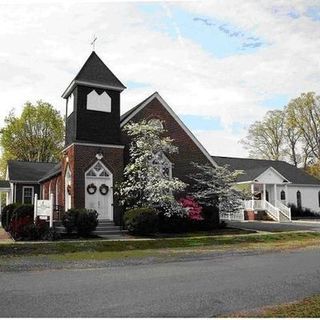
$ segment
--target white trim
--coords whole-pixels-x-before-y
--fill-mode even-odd
[[[158,100],[175,120],[185,132],[191,139],[207,158],[212,165],[214,166],[218,166],[216,162],[215,162],[207,151],[197,139],[193,134],[185,125],[172,109],[159,94],[160,93],[156,92],[153,94],[142,104],[126,118],[121,122],[120,126],[121,128],[127,123],[138,113],[146,106],[155,98],[159,99]]]
[[[114,202],[113,185],[113,175],[112,173],[101,160],[97,160],[94,164],[90,166],[85,173],[85,186],[88,186],[87,185],[87,181],[90,180],[104,180],[109,186],[110,190],[108,194],[109,202],[107,200],[107,206],[105,209],[108,211],[106,212],[110,211],[110,217],[107,217],[113,221],[114,219],[113,200]],[[98,162],[108,174],[108,176],[101,176],[103,177],[97,176],[87,176],[87,173],[96,166]],[[85,187],[85,207],[88,208],[88,194]]]
[[[290,187],[296,187],[294,186],[299,187],[316,187],[320,188],[320,184],[296,184],[292,183],[291,182]]]
[[[59,205],[59,189],[60,185],[59,187],[58,182],[59,178],[56,179],[55,190],[55,205]]]
[[[291,184],[291,182],[285,177],[281,174],[275,169],[271,166],[266,169],[266,170],[259,174],[260,175],[256,177],[255,180],[258,180],[266,171],[270,169],[272,170],[284,180],[288,181],[287,182],[283,182],[280,184]],[[256,181],[254,182],[258,182],[260,181]]]
[[[69,181],[71,186],[72,182],[72,177],[70,167],[68,163],[64,177],[64,199],[65,205],[64,203],[65,208],[65,212],[66,211],[72,208],[72,199],[70,194],[69,196],[67,189],[69,183]]]
[[[73,80],[64,92],[63,91],[62,98],[67,98],[76,86],[77,85],[81,85],[91,87],[106,89],[108,89],[122,92],[122,91],[127,88],[125,86],[121,87],[116,86],[112,86],[104,84],[92,82],[82,81],[77,80]]]
[[[23,186],[22,193],[22,201],[23,205],[25,203],[24,200],[25,189],[27,188],[31,188],[32,189],[31,204],[35,203],[34,202],[34,186]]]
[[[96,144],[92,143],[78,142],[74,142],[72,143],[62,150],[63,153],[71,147],[75,145],[91,146],[100,147],[117,148],[124,149],[125,147],[124,145],[120,145],[104,144]]]

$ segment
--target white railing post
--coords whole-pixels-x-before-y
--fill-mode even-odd
[[[53,208],[54,210],[53,205],[54,201],[53,196],[54,198],[53,193],[51,193],[50,196],[50,209],[49,224],[50,228],[53,227]]]
[[[34,221],[36,221],[37,213],[38,198],[37,192],[34,196]]]

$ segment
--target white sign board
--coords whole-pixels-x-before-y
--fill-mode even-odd
[[[41,219],[49,218],[50,224],[49,222],[51,228],[53,225],[53,194],[50,194],[50,199],[48,200],[38,200],[38,198],[37,194],[35,194],[34,205],[34,219],[36,219],[38,215],[40,219]]]

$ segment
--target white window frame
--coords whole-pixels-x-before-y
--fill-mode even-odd
[[[32,205],[34,202],[34,186],[23,186],[22,195],[22,203],[25,204],[25,189],[32,189],[31,202]]]
[[[85,173],[85,177],[90,178],[110,179],[111,175],[112,177],[112,172],[99,160],[98,159]],[[107,172],[107,176],[102,176],[98,175],[94,176],[88,175],[88,174],[92,169],[93,171],[99,173],[103,170],[105,170]],[[95,170],[95,166],[99,163],[101,165],[102,169],[98,172]]]
[[[173,165],[172,163],[167,157],[164,153],[164,152],[161,151],[159,152],[153,156],[153,157],[150,161],[150,165],[154,166],[158,168],[159,168],[161,175],[163,175],[162,172],[163,172],[163,168],[169,168],[169,177],[171,180],[172,176],[172,171]],[[166,165],[160,164],[156,164],[156,165],[152,163],[159,153],[161,153],[161,154],[164,159],[164,161],[168,164]]]
[[[55,187],[55,205],[59,205],[59,200],[58,202],[59,198],[59,188],[58,184],[59,180],[57,177]]]
[[[65,191],[64,189],[65,197],[65,209],[66,211],[72,208],[72,200],[71,195],[68,194],[67,189],[69,182],[71,183],[72,179],[71,171],[69,165],[67,165],[67,166],[64,178],[65,184]]]

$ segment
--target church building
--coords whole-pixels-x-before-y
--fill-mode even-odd
[[[171,174],[186,182],[192,170],[191,162],[210,163],[214,166],[228,164],[234,169],[241,169],[249,171],[239,183],[250,183],[253,187],[253,191],[258,190],[266,202],[267,191],[274,205],[281,201],[284,206],[288,204],[287,199],[301,206],[309,207],[316,211],[320,209],[320,182],[301,170],[281,161],[260,162],[256,160],[216,157],[212,157],[161,96],[157,91],[121,116],[121,92],[127,88],[111,71],[93,51],[77,75],[62,94],[66,102],[66,123],[65,146],[59,163],[42,163],[17,161],[13,160],[8,162],[6,181],[0,181],[0,191],[7,193],[7,202],[33,203],[35,193],[41,199],[48,199],[50,194],[54,195],[55,207],[67,210],[73,207],[93,209],[97,210],[100,219],[105,219],[120,223],[121,211],[114,193],[115,184],[121,180],[124,168],[128,160],[129,137],[121,130],[129,121],[152,120],[162,124],[179,149],[179,153],[168,156],[167,167]],[[291,189],[293,193],[288,194]]]

